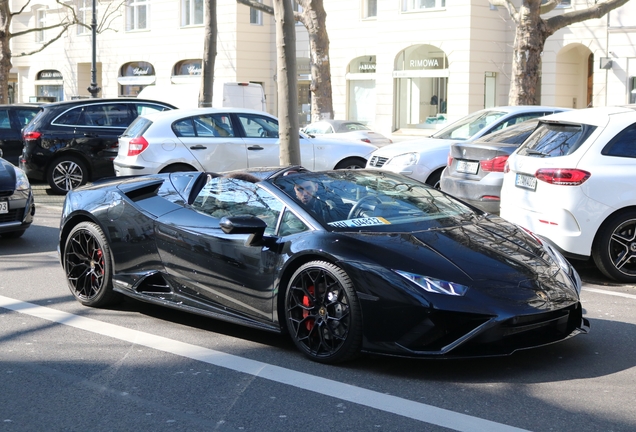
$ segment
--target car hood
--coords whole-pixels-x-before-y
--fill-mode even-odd
[[[457,140],[442,139],[430,138],[421,139],[411,140],[393,144],[390,144],[382,147],[373,153],[374,156],[386,157],[389,158],[397,155],[414,152],[418,153],[423,152],[429,152],[433,150],[444,148],[449,148],[451,144],[459,141]]]
[[[0,158],[0,192],[14,192],[16,185],[16,173],[13,165],[7,161]]]
[[[470,288],[473,297],[496,299],[501,301],[517,303],[524,306],[549,299],[549,307],[578,302],[577,288],[568,275],[564,273],[540,244],[529,237],[522,229],[511,224],[487,221],[476,223],[409,233],[349,233],[354,237],[365,243],[359,250],[365,250],[370,258],[380,256],[382,260],[374,259],[379,265],[394,270],[400,270],[433,278],[462,284]]]

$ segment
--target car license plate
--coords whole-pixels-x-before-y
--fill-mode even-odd
[[[461,173],[476,174],[477,174],[479,165],[479,163],[475,161],[458,160],[457,162],[456,171]]]
[[[9,212],[8,201],[0,201],[0,214],[5,214]]]
[[[536,190],[537,178],[533,176],[524,174],[517,173],[516,176],[515,185],[518,187],[534,191]]]

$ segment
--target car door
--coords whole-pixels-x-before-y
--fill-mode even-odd
[[[3,154],[3,158],[17,166],[19,158],[22,152],[23,143],[22,145],[21,127],[19,124],[14,112],[8,108],[0,109],[0,149],[2,149]]]
[[[252,113],[235,113],[234,117],[241,130],[246,147],[249,167],[255,167],[280,166],[280,145],[278,121],[274,118],[268,116]],[[314,151],[312,143],[300,135],[301,164],[308,169],[314,169]]]
[[[194,201],[191,208],[169,213],[157,220],[157,244],[162,260],[168,271],[188,287],[188,292],[233,313],[238,313],[265,322],[272,322],[275,271],[280,256],[266,246],[247,246],[248,234],[226,234],[220,229],[219,222],[223,216],[252,215],[262,218],[268,225],[265,235],[274,233],[283,205],[271,193],[251,182],[236,178],[218,177],[209,179]]]
[[[134,118],[131,111],[132,107],[131,103],[118,102],[114,103],[92,104],[80,107],[81,113],[75,126],[73,147],[82,153],[89,159],[92,169],[92,178],[99,178],[107,176],[114,176],[113,161],[117,155],[118,149],[118,138],[124,131]]]
[[[175,122],[172,127],[175,134],[205,171],[218,172],[248,168],[248,160],[245,142],[236,132],[229,115],[225,113],[208,113],[181,119]]]

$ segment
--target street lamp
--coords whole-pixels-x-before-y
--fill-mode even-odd
[[[92,18],[91,22],[92,36],[92,52],[91,75],[91,84],[87,89],[91,95],[92,98],[96,98],[101,89],[97,84],[96,72],[96,29],[97,25],[96,18],[96,0],[92,0]]]

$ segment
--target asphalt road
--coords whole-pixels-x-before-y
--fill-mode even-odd
[[[579,266],[585,283],[582,300],[593,331],[556,345],[520,352],[510,357],[464,361],[429,361],[367,356],[341,366],[324,366],[303,358],[288,338],[129,300],[112,309],[83,308],[69,293],[56,251],[60,203],[45,203],[38,192],[36,222],[21,239],[0,241],[0,431],[118,431],[122,430],[251,431],[339,430],[356,431],[440,431],[444,430],[487,431],[636,431],[636,340],[636,287],[607,282],[592,266]]]

